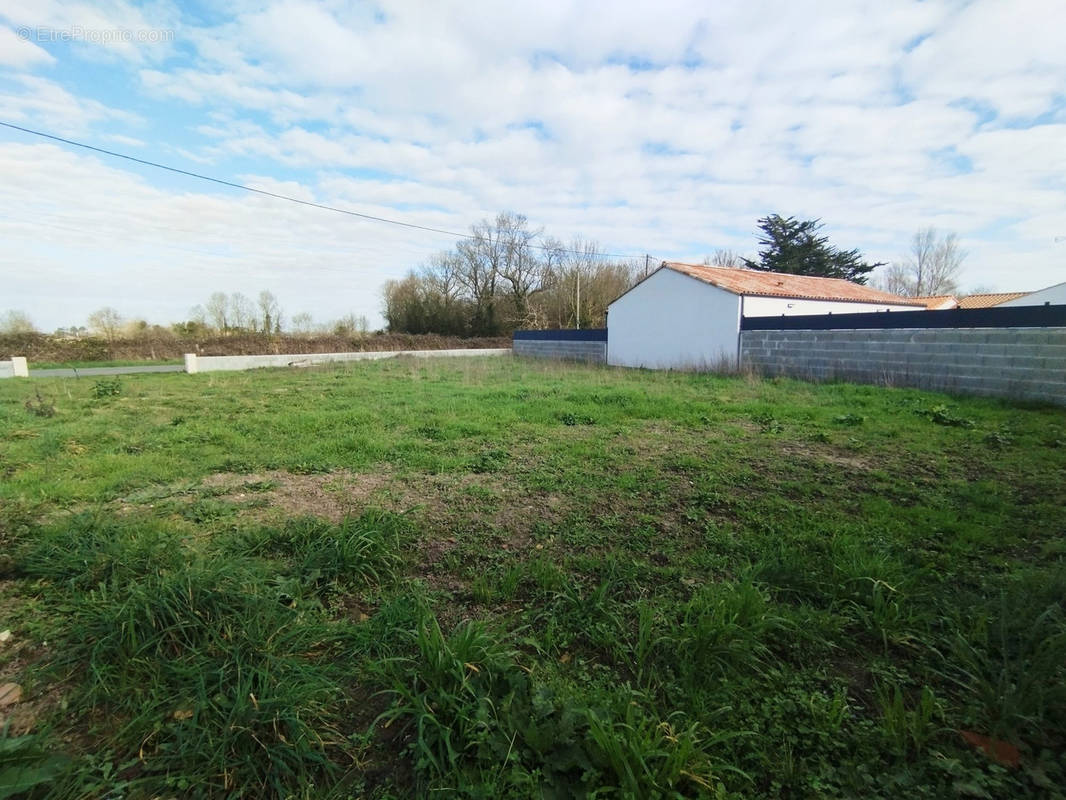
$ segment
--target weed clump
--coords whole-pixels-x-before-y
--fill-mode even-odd
[[[972,419],[960,416],[952,410],[947,405],[939,404],[926,409],[916,409],[915,413],[928,419],[936,424],[948,427],[956,427],[968,429],[972,429],[976,426],[976,422]]]
[[[834,417],[834,422],[839,425],[848,426],[859,426],[864,424],[866,420],[865,416],[852,413],[845,414]]]
[[[122,390],[122,385],[120,380],[116,378],[104,378],[94,382],[92,389],[92,396],[96,399],[106,399],[116,397],[120,395]]]
[[[784,432],[784,425],[769,412],[755,414],[752,419],[759,427],[761,432],[773,434]]]
[[[37,417],[44,418],[50,418],[55,416],[56,410],[54,403],[51,399],[47,399],[43,398],[38,388],[35,392],[35,397],[25,401],[24,406],[30,414]]]
[[[499,471],[505,464],[507,460],[507,455],[506,451],[499,449],[489,449],[481,452],[473,459],[470,465],[470,471],[476,474],[485,474]]]

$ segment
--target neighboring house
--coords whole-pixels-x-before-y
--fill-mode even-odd
[[[936,296],[921,296],[912,298],[922,302],[927,310],[947,310],[954,309],[959,307],[959,300],[953,295],[940,295]]]
[[[1037,305],[1066,305],[1066,281],[1040,290],[1025,294],[1020,297],[1003,302],[999,305],[1005,307],[1030,306]]]
[[[912,311],[926,308],[922,300],[901,297],[844,280],[737,269],[666,262],[608,306],[608,333],[607,362],[612,365],[666,369],[696,369],[738,363],[741,317],[891,311]]]
[[[958,303],[958,307],[963,309],[986,308],[997,306],[1001,304],[1021,298],[1029,293],[1023,292],[1008,292],[1006,293],[990,293],[974,294],[959,298]]]

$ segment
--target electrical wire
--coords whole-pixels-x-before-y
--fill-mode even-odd
[[[302,205],[343,214],[371,221],[466,239],[476,239],[474,235],[369,214],[352,210],[306,200],[186,170],[95,146],[6,122],[0,120],[0,126],[139,164],[206,181],[220,185]],[[540,250],[584,254],[581,250],[551,247],[527,243],[529,247]],[[641,258],[643,254],[639,256],[613,253],[597,253],[600,257],[615,258]]]

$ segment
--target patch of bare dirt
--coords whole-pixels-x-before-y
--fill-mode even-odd
[[[281,513],[287,516],[314,515],[336,522],[373,508],[400,513],[411,513],[429,534],[420,547],[423,565],[432,566],[456,545],[458,536],[475,531],[496,538],[502,549],[519,549],[529,544],[532,530],[538,524],[560,524],[572,505],[564,495],[548,492],[530,492],[521,487],[512,476],[489,473],[465,473],[397,475],[388,472],[370,473],[335,472],[326,474],[296,475],[279,470],[252,474],[217,473],[204,479],[202,485],[220,500],[240,504],[262,498],[267,506],[246,513]]]
[[[779,449],[784,455],[803,458],[812,461],[833,464],[854,470],[867,471],[875,469],[868,459],[852,454],[843,453],[830,447],[819,446],[815,443],[785,442],[780,445]]]
[[[37,686],[33,680],[28,680],[30,668],[47,657],[47,649],[41,644],[24,638],[13,623],[30,612],[29,606],[20,601],[14,590],[14,581],[0,581],[0,616],[4,621],[0,626],[6,634],[0,641],[0,730],[9,725],[10,734],[21,735],[34,729],[38,721],[58,706],[62,696],[61,688],[55,686],[45,687]]]
[[[298,475],[283,471],[269,471],[251,474],[217,473],[206,477],[202,482],[203,487],[214,490],[225,490],[220,499],[239,503],[262,497],[269,503],[268,507],[281,510],[288,516],[314,515],[336,522],[350,515],[356,515],[371,507],[398,511],[390,488],[396,479],[386,473],[366,473],[336,472],[324,474]]]

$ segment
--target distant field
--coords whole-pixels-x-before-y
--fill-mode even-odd
[[[0,797],[21,781],[42,797],[519,797],[542,798],[1061,797],[1066,780],[1066,412],[906,390],[618,370],[506,359],[394,360],[311,370],[0,382],[0,632],[0,684],[18,684],[21,701],[0,706],[10,725],[0,736]]]

